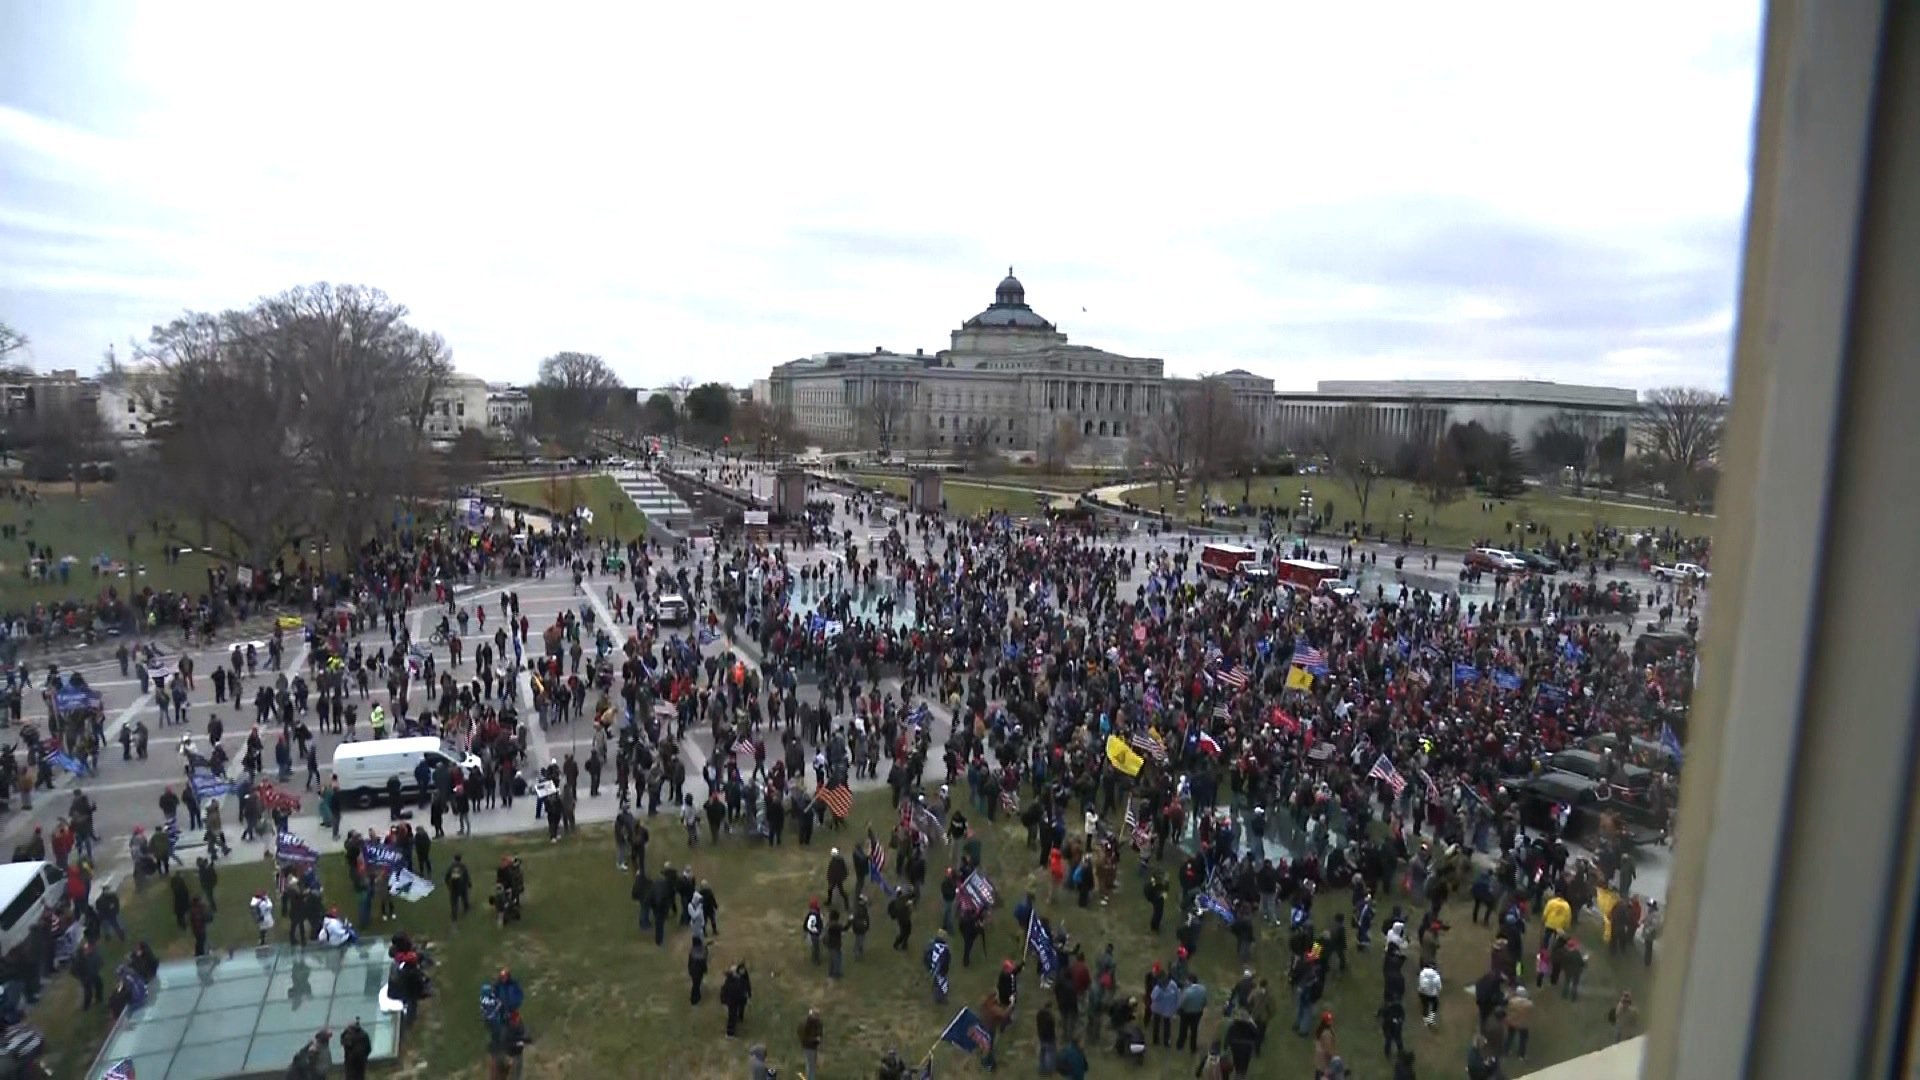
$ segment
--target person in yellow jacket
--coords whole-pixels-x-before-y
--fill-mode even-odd
[[[386,713],[382,704],[377,703],[372,706],[369,717],[374,740],[384,739],[387,721]]]
[[[1573,913],[1570,903],[1561,895],[1557,893],[1547,901],[1542,910],[1542,918],[1547,934],[1546,942],[1550,948],[1555,936],[1564,937],[1569,933],[1573,920]]]

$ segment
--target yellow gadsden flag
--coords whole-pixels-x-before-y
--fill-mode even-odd
[[[1290,668],[1286,681],[1286,689],[1306,691],[1311,689],[1313,682],[1313,676],[1308,670],[1295,666]]]
[[[1106,745],[1106,755],[1113,766],[1127,776],[1137,776],[1144,765],[1144,758],[1132,750],[1127,741],[1116,735],[1110,735]]]

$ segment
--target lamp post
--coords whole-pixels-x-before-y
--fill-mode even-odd
[[[1300,492],[1299,501],[1300,511],[1304,521],[1303,531],[1311,533],[1313,524],[1313,509],[1314,499],[1310,488],[1303,487]]]

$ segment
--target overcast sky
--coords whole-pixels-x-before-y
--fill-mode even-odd
[[[603,354],[631,384],[763,377],[770,365],[817,351],[945,348],[949,331],[984,306],[1012,263],[1032,305],[1080,343],[1163,359],[1182,375],[1242,366],[1297,389],[1323,378],[1529,377],[1645,388],[1676,383],[1725,388],[1750,151],[1760,4],[1722,0],[1608,4],[874,4],[246,4],[0,0],[0,318],[31,336],[37,366],[94,368],[108,343],[124,346],[180,311],[229,308],[300,283],[325,280],[380,286],[451,343],[458,367],[493,379],[530,380],[540,357],[563,348]]]

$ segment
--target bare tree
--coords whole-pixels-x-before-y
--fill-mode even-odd
[[[1561,412],[1547,418],[1532,432],[1529,450],[1536,466],[1544,470],[1558,471],[1562,469],[1572,469],[1576,493],[1583,489],[1588,475],[1595,465],[1599,440],[1592,436],[1590,424],[1569,413]]]
[[[1452,441],[1443,437],[1436,440],[1419,455],[1415,469],[1414,477],[1421,493],[1432,508],[1437,510],[1458,500],[1465,490],[1464,471]]]
[[[1684,387],[1668,387],[1649,391],[1643,400],[1637,427],[1640,446],[1654,472],[1666,481],[1670,496],[1681,500],[1692,496],[1702,477],[1714,467],[1720,449],[1728,405],[1727,397],[1707,390]]]
[[[596,430],[620,414],[624,387],[618,376],[600,356],[564,350],[547,357],[540,362],[538,381],[529,390],[536,430],[574,449],[584,449]]]
[[[1327,456],[1334,476],[1355,496],[1359,506],[1358,520],[1365,525],[1371,497],[1378,481],[1386,474],[1391,461],[1392,449],[1382,434],[1374,410],[1364,405],[1350,405],[1336,411],[1317,433],[1315,442],[1318,450]]]
[[[1078,425],[1070,418],[1060,416],[1042,438],[1039,449],[1039,458],[1043,471],[1056,474],[1065,472],[1083,444],[1084,437]]]
[[[154,401],[156,451],[147,481],[176,508],[208,527],[202,540],[220,546],[236,559],[267,560],[317,524],[350,549],[392,521],[397,504],[429,495],[439,482],[425,432],[426,418],[452,372],[445,343],[405,322],[406,310],[376,289],[319,284],[265,299],[245,311],[188,315],[154,331],[142,354],[160,366],[164,379]]]
[[[1210,376],[1203,376],[1177,397],[1176,408],[1186,414],[1183,422],[1191,449],[1191,468],[1202,489],[1203,499],[1212,480],[1226,476],[1240,466],[1250,450],[1250,439],[1245,415],[1227,383]]]
[[[0,322],[0,366],[13,367],[9,360],[15,353],[23,350],[31,343],[28,337],[5,322]]]
[[[123,487],[141,494],[144,511],[165,526],[170,541],[197,543],[234,562],[263,563],[312,532],[313,478],[302,466],[298,432],[301,403],[298,381],[264,344],[255,312],[228,312],[221,314],[191,313],[155,329],[140,355],[160,366],[163,377],[143,386],[144,407],[153,418],[151,455],[131,463]]]
[[[103,419],[93,401],[75,398],[61,401],[40,401],[17,428],[12,438],[20,447],[26,475],[32,479],[52,481],[71,480],[75,496],[79,496],[85,468],[112,456],[112,444]]]
[[[863,446],[888,451],[906,446],[908,441],[908,429],[914,406],[914,386],[910,383],[888,380],[874,381],[866,398],[857,406],[855,419],[859,441]]]

